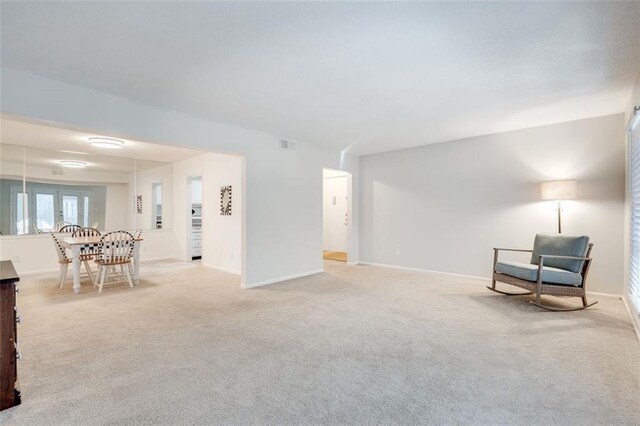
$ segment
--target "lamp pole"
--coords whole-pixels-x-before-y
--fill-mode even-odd
[[[561,231],[561,200],[558,200],[557,212],[558,216],[558,232],[560,235]]]
[[[577,184],[576,180],[565,180],[563,181],[549,181],[541,183],[541,196],[542,200],[550,200],[557,201],[557,211],[558,231],[559,235],[562,231],[561,219],[562,211],[562,200],[571,199],[576,198],[576,192]]]

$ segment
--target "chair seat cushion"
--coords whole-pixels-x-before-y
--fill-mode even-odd
[[[536,282],[538,273],[538,265],[516,262],[506,261],[496,262],[495,271],[503,274],[529,281]],[[582,278],[581,274],[558,268],[543,266],[542,279],[543,283],[562,285],[580,286],[582,282]]]

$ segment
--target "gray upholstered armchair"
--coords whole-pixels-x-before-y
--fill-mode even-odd
[[[537,234],[534,241],[534,246],[532,250],[494,248],[494,256],[492,282],[492,286],[487,288],[498,293],[506,295],[523,295],[536,294],[536,300],[529,302],[544,309],[555,311],[568,311],[585,309],[597,303],[588,304],[586,296],[586,281],[591,261],[590,255],[593,245],[589,241],[589,236],[575,236],[559,234]],[[541,299],[542,294],[558,296],[582,297],[582,307],[557,308],[542,304]],[[530,263],[524,263],[498,260],[499,251],[532,252]],[[496,282],[501,282],[519,287],[528,290],[527,292],[515,293],[504,292],[496,289]]]

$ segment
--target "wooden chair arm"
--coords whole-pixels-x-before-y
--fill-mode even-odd
[[[495,248],[494,246],[493,250],[494,250],[493,271],[495,274],[495,267],[497,263],[498,259],[498,255],[500,251],[521,252],[531,252],[534,250],[528,249],[523,249],[503,248]]]
[[[569,256],[557,255],[539,255],[539,258],[552,258],[565,259],[584,260],[592,260],[592,258],[588,257]]]

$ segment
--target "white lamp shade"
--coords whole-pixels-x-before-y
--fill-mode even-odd
[[[577,182],[574,180],[565,180],[561,181],[557,181],[541,182],[541,196],[542,200],[553,200],[574,199],[577,195]]]

